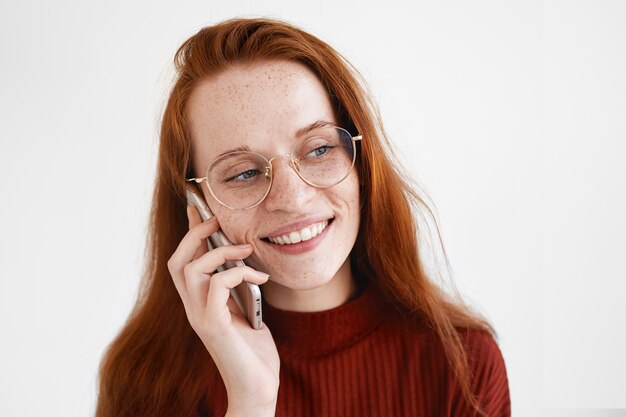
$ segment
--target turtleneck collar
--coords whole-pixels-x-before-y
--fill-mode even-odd
[[[393,307],[387,304],[376,292],[370,284],[353,299],[333,309],[317,312],[297,312],[282,310],[272,306],[264,301],[263,308],[263,320],[270,330],[280,352],[291,352],[296,355],[321,356],[341,350],[357,342],[369,334],[384,320],[385,316]]]

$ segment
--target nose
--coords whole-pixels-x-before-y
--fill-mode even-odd
[[[305,207],[310,203],[317,193],[317,189],[303,181],[291,165],[289,157],[278,157],[271,160],[272,170],[272,185],[270,190],[263,203],[265,208],[269,211],[273,211],[280,210],[290,212],[302,212]]]

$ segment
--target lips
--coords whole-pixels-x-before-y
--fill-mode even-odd
[[[315,222],[305,221],[297,222],[285,227],[280,228],[269,236],[262,238],[264,241],[279,245],[292,245],[307,241],[314,238],[323,232],[333,220],[335,218],[331,218]],[[302,223],[309,223],[303,226]]]
[[[307,241],[321,233],[328,225],[328,220],[312,224],[299,230],[293,231],[288,234],[284,234],[279,236],[267,238],[270,242],[281,245],[298,243],[302,241]]]
[[[285,226],[279,228],[269,236],[261,239],[270,250],[276,250],[286,255],[300,255],[312,251],[322,243],[328,235],[328,231],[332,228],[334,218],[322,218],[318,217],[317,219],[301,221]],[[301,240],[304,236],[305,240]]]

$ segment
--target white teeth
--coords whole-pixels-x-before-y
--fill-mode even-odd
[[[302,241],[306,241],[312,238],[312,233],[317,232],[317,228],[313,229],[316,230],[313,232],[309,229],[311,228],[306,228],[301,231],[301,239]]]
[[[302,240],[300,235],[298,232],[294,231],[289,234],[289,239],[291,243],[298,243]]]
[[[289,244],[293,244],[309,240],[313,238],[319,234],[326,228],[328,224],[328,220],[315,224],[306,227],[298,231],[293,231],[288,234],[283,235],[275,237],[267,238],[270,242],[282,245]]]

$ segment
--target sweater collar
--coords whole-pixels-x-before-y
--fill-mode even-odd
[[[342,305],[332,309],[318,312],[296,312],[278,309],[264,302],[263,307],[263,319],[270,330],[278,348],[281,353],[292,353],[297,355],[320,356],[332,353],[348,347],[356,343],[372,332],[384,319],[386,314],[393,308],[384,301],[369,284],[356,297]]]

